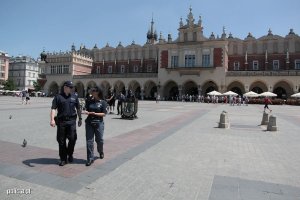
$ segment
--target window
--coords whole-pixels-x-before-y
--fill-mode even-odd
[[[64,65],[63,68],[63,72],[64,74],[68,74],[69,72],[69,65]]]
[[[197,41],[197,32],[193,32],[193,41]]]
[[[188,41],[188,37],[187,33],[184,33],[184,41]]]
[[[253,70],[258,70],[259,68],[259,63],[256,59],[254,62],[253,60]]]
[[[152,72],[152,65],[148,65],[147,68],[147,72]]]
[[[279,60],[273,60],[273,70],[279,70]]]
[[[235,61],[234,64],[234,70],[237,71],[241,69],[239,69],[240,67],[240,63],[237,61]]]
[[[125,73],[125,66],[123,65],[121,65],[121,70],[120,68],[121,73]]]
[[[96,69],[96,74],[100,74],[100,66],[97,66]]]
[[[202,66],[205,67],[209,67],[210,65],[210,55],[208,54],[204,55],[202,55]]]
[[[56,74],[56,66],[51,66],[51,74]]]
[[[139,71],[139,67],[136,65],[134,65],[133,71],[136,72],[138,72]]]
[[[185,55],[185,67],[194,67],[195,65],[195,55]]]
[[[63,72],[62,65],[58,65],[60,66],[57,66],[57,72],[58,74],[62,74]]]
[[[178,67],[178,56],[171,56],[171,67],[173,68]]]
[[[112,73],[112,66],[108,66],[108,73]]]
[[[295,60],[295,69],[300,69],[300,60]]]
[[[31,73],[29,71],[28,73],[28,77],[31,77]]]

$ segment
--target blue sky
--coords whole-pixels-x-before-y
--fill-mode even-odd
[[[208,37],[213,32],[217,35],[221,35],[223,26],[225,26],[227,34],[231,32],[233,36],[242,39],[250,32],[257,38],[267,34],[269,27],[274,34],[284,36],[288,34],[290,28],[293,28],[295,33],[300,35],[300,0],[294,0],[182,0],[150,0],[146,1],[140,0],[108,0],[110,1],[99,0],[0,0],[0,49],[12,56],[27,55],[37,58],[43,49],[50,52],[56,51],[56,52],[69,50],[74,42],[77,50],[82,43],[88,48],[92,48],[96,43],[99,49],[103,47],[108,43],[115,48],[121,40],[123,46],[129,45],[133,40],[137,43],[143,45],[146,41],[146,34],[150,25],[152,14],[153,12],[154,24],[158,34],[162,32],[163,37],[167,39],[167,34],[171,32],[173,40],[177,38],[180,16],[185,21],[189,12],[190,5],[196,21],[201,14],[204,30],[204,35]]]

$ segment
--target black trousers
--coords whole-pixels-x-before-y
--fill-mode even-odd
[[[122,116],[123,112],[122,107],[122,103],[120,103],[118,102],[117,106],[117,110],[118,114],[121,114]]]
[[[67,161],[67,156],[72,156],[74,151],[74,149],[76,142],[77,138],[76,125],[76,120],[72,120],[70,121],[66,121],[58,122],[57,127],[57,141],[59,145],[59,155],[61,160],[63,161]],[[68,146],[66,141],[68,138]]]

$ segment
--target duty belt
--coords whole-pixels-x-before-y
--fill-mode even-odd
[[[63,121],[67,121],[76,120],[76,116],[62,116],[64,117],[59,117],[59,120]]]

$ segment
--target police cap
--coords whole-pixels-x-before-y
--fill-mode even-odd
[[[73,88],[74,86],[72,82],[73,81],[65,81],[64,84],[64,86],[66,86],[70,88]]]

